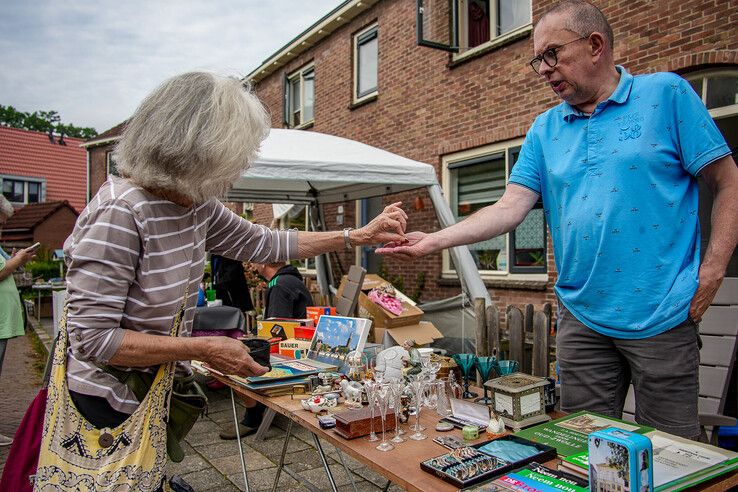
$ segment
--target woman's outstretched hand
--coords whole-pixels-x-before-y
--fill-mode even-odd
[[[401,243],[405,241],[405,232],[407,225],[407,214],[400,208],[401,202],[396,202],[386,207],[381,213],[365,226],[356,231],[359,239],[359,244],[375,244],[392,242],[395,243]]]

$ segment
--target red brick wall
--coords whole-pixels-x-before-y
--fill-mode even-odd
[[[77,218],[76,214],[66,207],[62,207],[34,229],[34,242],[40,242],[42,246],[52,251],[63,247],[63,243],[72,232]]]
[[[107,153],[113,150],[115,142],[90,148],[88,150],[90,162],[90,174],[89,178],[90,188],[90,198],[94,197],[98,190],[107,179]]]
[[[523,136],[536,115],[560,101],[533,73],[527,63],[532,56],[532,37],[528,36],[451,67],[450,56],[442,51],[415,46],[415,1],[384,0],[334,32],[310,50],[258,83],[255,90],[272,112],[273,126],[282,127],[282,81],[284,75],[311,61],[315,63],[315,123],[312,130],[355,139],[408,157],[435,165],[440,176],[442,155]],[[601,1],[595,1],[612,23],[616,39],[615,59],[633,74],[669,70],[681,73],[710,66],[738,64],[738,1],[657,0],[653,1]],[[379,27],[379,95],[376,101],[352,109],[352,33],[376,21]],[[440,298],[458,293],[459,287],[439,285],[442,256],[436,255],[408,264],[386,259],[386,268],[394,275],[404,275],[406,292],[413,292],[419,271],[427,273],[423,300]],[[552,287],[555,277],[553,256],[549,239],[549,283],[545,291],[494,288],[489,291],[504,316],[504,305],[555,302]],[[409,212],[409,230],[435,231],[439,226],[425,191],[384,198],[384,204],[401,198]],[[551,0],[533,0],[533,21],[555,2]],[[413,210],[413,202],[419,194],[427,207],[422,211]],[[328,228],[341,228],[334,221],[335,213],[326,212]],[[354,204],[346,204],[344,210],[353,213]]]

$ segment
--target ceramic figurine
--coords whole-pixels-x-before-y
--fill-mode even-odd
[[[488,438],[493,438],[498,437],[505,432],[505,424],[501,417],[498,417],[492,410],[490,416],[490,420],[488,425],[486,429],[486,434]]]
[[[408,352],[405,348],[398,346],[393,346],[378,353],[376,358],[375,373],[383,373],[383,381],[389,381],[398,380],[403,378],[403,368],[404,364],[403,360],[409,358]]]
[[[408,356],[405,360],[405,366],[402,370],[403,374],[406,378],[420,373],[422,369],[422,361],[420,353],[416,347],[415,340],[411,339],[408,339],[403,342],[403,348],[408,351]]]
[[[360,408],[362,405],[362,395],[363,389],[361,383],[354,381],[350,381],[344,378],[340,383],[340,388],[345,400],[345,405],[351,408]]]

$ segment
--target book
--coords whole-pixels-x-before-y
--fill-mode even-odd
[[[245,388],[260,394],[268,395],[275,392],[270,390],[280,389],[284,391],[288,394],[292,393],[292,388],[298,386],[309,386],[309,380],[306,378],[282,379],[276,379],[271,382],[254,383],[250,383],[247,378],[243,378],[232,374],[229,378],[241,386]]]
[[[276,363],[272,365],[272,369],[268,372],[260,376],[255,376],[247,377],[246,380],[250,385],[258,385],[266,383],[272,383],[276,381],[308,377],[306,376],[317,374],[319,371],[314,367],[304,363],[300,360],[294,360]]]
[[[526,439],[556,447],[558,455],[562,458],[587,451],[588,447],[587,436],[592,432],[610,427],[614,427],[640,434],[644,434],[654,430],[653,428],[627,422],[591,412],[580,411],[555,420],[524,429],[514,434]]]
[[[651,440],[653,448],[653,466],[654,486],[656,491],[669,490],[679,490],[722,474],[738,468],[738,453],[699,442],[693,441],[656,430],[644,435]],[[699,482],[694,481],[700,478]]]
[[[585,492],[589,490],[587,480],[564,472],[553,470],[542,465],[534,462],[516,470],[504,474],[494,479],[472,487],[465,490],[477,492],[491,492],[495,491],[518,492]]]

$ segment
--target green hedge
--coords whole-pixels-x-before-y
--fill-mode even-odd
[[[34,278],[42,277],[45,280],[59,277],[59,263],[54,261],[36,261],[38,260],[29,262],[24,266],[25,270],[31,272]]]

